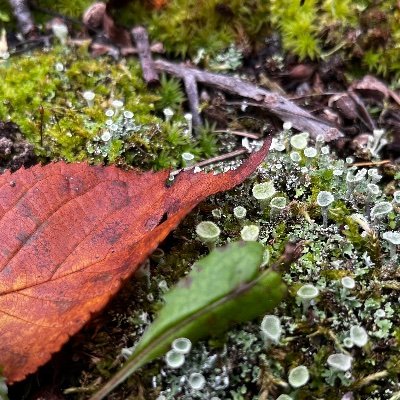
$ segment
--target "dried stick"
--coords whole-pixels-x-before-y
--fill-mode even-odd
[[[24,36],[28,38],[34,38],[37,34],[35,25],[29,8],[27,4],[27,0],[9,0],[10,5],[12,9],[14,15],[18,23],[19,28]]]
[[[159,78],[156,70],[154,69],[149,40],[147,32],[145,28],[141,26],[136,26],[131,31],[132,35],[136,44],[137,49],[143,73],[143,77],[145,81],[148,85],[155,85],[159,83]]]
[[[202,167],[215,163],[228,160],[229,159],[248,153],[247,149],[242,147],[238,149],[231,152],[227,153],[207,159],[194,164],[191,166],[172,171],[169,175],[174,176],[180,173],[180,172],[190,170],[195,168],[196,167]]]
[[[323,120],[315,118],[309,113],[296,105],[282,96],[261,88],[237,78],[225,75],[207,72],[197,69],[176,64],[160,59],[154,62],[154,67],[160,72],[164,72],[179,77],[183,79],[189,75],[193,77],[196,81],[245,98],[253,100],[273,114],[277,116],[282,120],[291,122],[296,129],[307,131],[314,139],[318,135],[322,134],[326,141],[331,141],[343,136],[343,133]]]
[[[350,89],[347,93],[360,109],[360,112],[366,121],[367,122],[363,121],[367,127],[368,128],[372,131],[377,128],[374,122],[370,116],[364,104],[354,91]],[[359,119],[363,120],[362,118]]]
[[[262,138],[260,135],[253,133],[238,131],[226,129],[222,129],[220,130],[216,130],[213,132],[218,133],[226,133],[249,138],[256,140],[261,140]]]
[[[198,92],[197,83],[193,75],[188,75],[183,77],[186,92],[188,99],[190,110],[192,115],[192,119],[193,127],[196,129],[203,124],[202,123],[199,111],[199,97]]]

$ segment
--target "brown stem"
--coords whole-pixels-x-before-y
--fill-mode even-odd
[[[357,105],[359,108],[360,112],[364,118],[360,118],[368,128],[372,131],[377,128],[376,127],[374,121],[373,121],[368,112],[364,104],[357,94],[352,90],[348,90],[348,94],[351,98]]]
[[[226,129],[223,129],[219,130],[215,130],[214,133],[226,133],[249,138],[256,140],[261,140],[262,138],[260,135],[253,133],[238,131]]]
[[[371,383],[375,381],[384,379],[388,377],[390,373],[386,370],[382,370],[375,373],[369,374],[371,375],[366,376],[355,383],[353,387],[357,389],[364,387],[371,384]]]

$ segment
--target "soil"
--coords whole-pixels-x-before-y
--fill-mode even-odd
[[[34,165],[36,162],[36,157],[34,153],[34,146],[26,140],[16,124],[12,122],[4,122],[0,121],[0,173],[7,169],[14,171],[24,166],[27,167]]]

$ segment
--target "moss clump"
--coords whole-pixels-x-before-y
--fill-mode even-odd
[[[338,53],[348,61],[348,67],[361,66],[384,76],[394,73],[396,79],[400,74],[400,30],[398,22],[400,15],[400,10],[392,0],[385,0],[378,3],[371,0],[307,0],[301,6],[300,1],[284,0],[253,0],[244,2],[239,0],[224,1],[216,0],[170,0],[160,9],[151,8],[151,2],[128,2],[122,13],[120,9],[113,10],[115,21],[128,27],[138,24],[147,26],[153,40],[161,41],[169,53],[202,61],[206,65],[212,67],[220,56],[227,57],[223,52],[234,43],[248,55],[252,45],[265,46],[265,39],[271,36],[273,32],[279,32],[284,50],[296,55],[301,59],[323,60],[333,53]],[[79,18],[85,10],[92,2],[88,0],[71,1],[63,0],[54,3],[48,0],[38,0],[37,4],[42,7],[56,11],[64,15]],[[7,0],[0,0],[0,9],[5,10],[5,15],[10,14]],[[35,11],[35,19],[40,22],[47,20],[48,16]]]
[[[159,11],[149,10],[139,2],[130,2],[126,12],[116,16],[124,25],[131,26],[138,23],[147,25],[153,39],[160,40],[168,51],[177,55],[194,57],[200,49],[205,49],[208,54],[214,55],[228,47],[234,42],[251,41],[264,37],[269,30],[268,16],[269,3],[261,0],[253,0],[245,2],[238,0],[227,1],[211,0],[200,1],[192,0],[174,0],[167,2],[166,6]]]
[[[161,106],[170,106],[180,111],[184,96],[177,82],[163,78],[161,87],[155,91],[149,91],[142,79],[141,70],[138,62],[132,59],[115,62],[107,58],[94,59],[89,56],[86,48],[55,48],[49,51],[30,54],[10,59],[0,65],[2,102],[0,104],[0,120],[11,120],[19,125],[22,132],[35,147],[36,154],[44,158],[63,159],[68,161],[117,162],[149,168],[160,168],[181,166],[181,152],[192,152],[196,157],[211,156],[216,150],[214,135],[209,132],[200,136],[199,140],[195,141],[185,132],[186,126],[180,112],[169,123],[165,122],[160,111]],[[85,91],[91,91],[95,93],[93,104],[88,104],[83,95]],[[113,105],[113,100],[120,100],[124,103],[122,109],[116,109]]]
[[[71,161],[88,159],[89,155],[86,149],[87,142],[98,134],[102,125],[106,120],[105,109],[110,108],[112,99],[123,99],[126,108],[134,113],[139,123],[146,124],[161,122],[151,113],[156,95],[148,93],[140,77],[141,72],[136,62],[114,63],[107,59],[94,60],[88,56],[86,49],[68,49],[57,48],[46,53],[40,52],[11,59],[0,65],[0,73],[3,78],[0,84],[0,91],[3,95],[0,105],[0,119],[9,119],[17,123],[28,139],[34,144],[39,155]],[[92,108],[88,106],[82,93],[90,89],[96,94]]]
[[[197,1],[193,0],[170,0],[163,9],[157,11],[151,10],[140,2],[131,2],[125,13],[116,13],[116,18],[129,27],[138,23],[147,25],[153,39],[162,41],[168,52],[178,55],[194,57],[204,50],[206,57],[215,57],[234,42],[247,52],[251,43],[260,45],[275,31],[279,31],[284,49],[296,55],[301,59],[324,59],[328,56],[339,51],[342,57],[360,64],[370,70],[386,76],[391,73],[400,76],[399,17],[400,11],[391,0],[382,1],[378,5],[372,0],[363,1],[339,0],[307,0],[301,6],[299,1],[283,0],[272,0],[268,2],[257,0],[247,2],[237,1],[223,2],[216,0]]]

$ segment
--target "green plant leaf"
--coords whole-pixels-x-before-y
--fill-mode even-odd
[[[91,400],[101,400],[114,388],[139,368],[148,362],[164,354],[170,347],[173,340],[180,337],[186,337],[193,341],[222,332],[235,323],[247,321],[265,313],[275,307],[282,299],[286,291],[286,286],[282,283],[280,274],[271,270],[260,272],[259,267],[262,261],[264,249],[262,245],[256,242],[236,242],[224,247],[213,250],[210,254],[194,264],[192,271],[173,288],[170,292],[165,295],[165,305],[154,322],[147,330],[130,358],[125,365]]]

